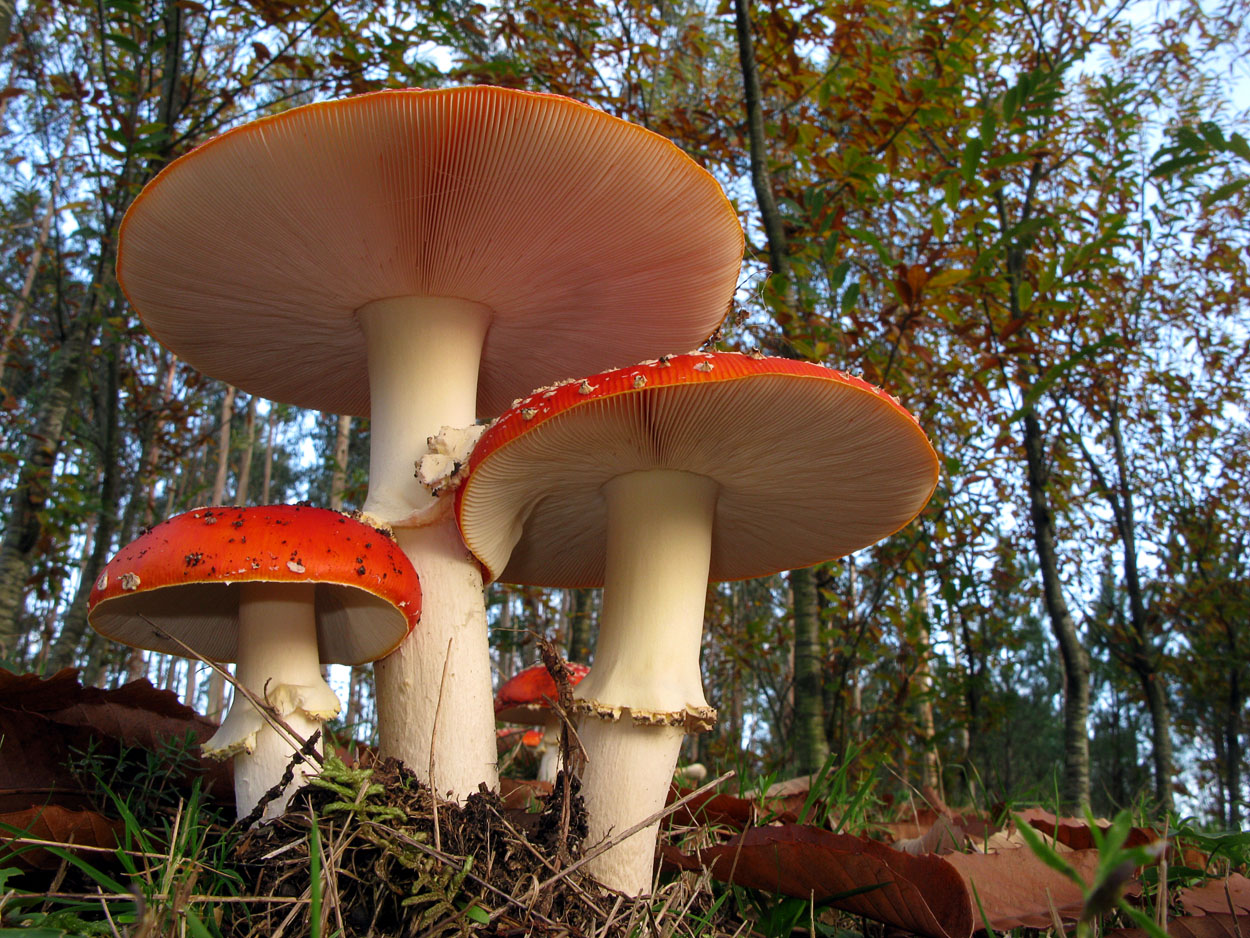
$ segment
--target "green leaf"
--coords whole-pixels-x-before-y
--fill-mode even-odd
[[[1250,184],[1250,177],[1243,178],[1231,181],[1224,184],[1202,197],[1201,202],[1204,208],[1208,208],[1215,203],[1226,199],[1240,191]]]
[[[1020,101],[1020,93],[1018,87],[1013,87],[1004,94],[1002,103],[1003,117],[1005,121],[1011,121],[1017,111]]]
[[[961,174],[966,184],[970,184],[975,176],[984,148],[984,142],[979,138],[971,138],[966,147],[961,160]]]
[[[204,922],[194,910],[188,907],[183,911],[186,917],[188,929],[195,938],[215,938]]]
[[[844,314],[854,307],[858,299],[860,288],[858,282],[853,282],[847,288],[842,295],[840,305],[841,310]]]
[[[125,50],[136,56],[141,55],[141,48],[138,43],[129,37],[117,32],[107,32],[106,36],[112,43],[120,48]]]

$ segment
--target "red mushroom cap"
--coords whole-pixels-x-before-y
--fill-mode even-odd
[[[491,576],[505,582],[566,587],[602,586],[605,566],[606,504],[600,488],[614,476],[647,469],[679,470],[714,478],[719,487],[715,511],[710,576],[713,581],[757,577],[833,559],[869,545],[905,526],[923,508],[937,484],[938,458],[914,417],[887,393],[855,377],[811,363],[730,353],[689,353],[616,370],[540,390],[517,403],[488,428],[472,453],[468,478],[457,492],[457,514],[464,540]]]
[[[668,140],[653,132],[562,96],[490,87],[391,90],[300,107],[233,129],[171,163],[146,187],[128,211],[119,234],[118,280],[153,336],[204,373],[264,397],[335,413],[370,413],[365,341],[354,312],[375,300],[412,296],[455,298],[488,306],[492,319],[482,352],[477,413],[493,417],[525,391],[567,374],[594,371],[700,342],[717,328],[730,306],[742,258],[743,236],[735,210],[714,178]]]
[[[554,681],[544,665],[534,665],[519,672],[501,686],[495,697],[494,706],[496,718],[505,722],[516,723],[530,723],[542,721],[551,710],[547,700],[556,700],[558,692]],[[570,686],[576,686],[589,672],[590,668],[582,663],[566,662],[569,672]]]
[[[187,648],[153,630],[147,619],[212,661],[235,661],[240,583],[248,582],[316,583],[316,613],[319,650],[322,662],[357,664],[381,658],[398,646],[420,618],[421,594],[416,571],[392,538],[339,512],[309,506],[279,506],[198,508],[159,524],[117,553],[97,579],[89,598],[89,624],[106,637],[134,646],[187,657]]]

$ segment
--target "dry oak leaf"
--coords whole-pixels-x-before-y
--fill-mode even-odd
[[[1240,938],[1250,932],[1250,915],[1233,915],[1225,913],[1183,917],[1168,920],[1166,933],[1173,938]],[[1147,938],[1148,933],[1143,929],[1125,929],[1111,931],[1105,938]]]
[[[1192,915],[1217,914],[1228,914],[1235,912],[1239,917],[1250,913],[1250,879],[1239,873],[1234,873],[1223,880],[1213,880],[1196,887],[1189,887],[1181,890],[1178,897],[1183,908]],[[1242,933],[1250,935],[1250,930]]]
[[[112,849],[117,846],[117,839],[124,827],[121,821],[111,820],[92,810],[71,810],[56,803],[0,814],[0,861],[0,867],[11,861],[31,869],[55,870],[61,862],[60,858],[43,847],[30,847],[23,849],[20,845],[23,839],[46,841],[61,845],[74,844]],[[12,829],[16,829],[22,833],[14,833]]]
[[[907,855],[871,840],[796,824],[750,829],[723,845],[705,848],[688,857],[671,848],[664,849],[664,860],[685,869],[706,869],[716,879],[769,892],[821,901],[831,900],[835,907],[930,938],[969,938],[975,926],[970,896],[958,872],[943,857]]]

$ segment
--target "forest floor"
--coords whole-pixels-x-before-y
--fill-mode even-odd
[[[112,691],[81,687],[71,670],[46,678],[0,671],[0,938],[79,935],[279,938],[283,936],[615,936],[653,935],[871,938],[912,934],[932,938],[969,938],[975,932],[1039,935],[1046,931],[1133,938],[1242,938],[1250,933],[1250,879],[1244,877],[1250,834],[1200,832],[1190,825],[1159,829],[1122,815],[1111,821],[1059,817],[1039,808],[952,811],[930,791],[890,805],[838,768],[744,797],[720,790],[737,786],[729,778],[693,791],[674,790],[663,823],[655,892],[635,901],[603,889],[586,875],[581,863],[601,845],[585,844],[585,820],[576,787],[507,780],[503,794],[478,793],[461,805],[439,801],[400,763],[351,752],[325,758],[317,781],[299,792],[282,818],[257,827],[228,822],[229,773],[199,760],[196,745],[212,725],[145,681]]]

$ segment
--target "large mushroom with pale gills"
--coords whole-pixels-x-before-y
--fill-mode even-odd
[[[340,711],[340,701],[320,674],[323,663],[361,664],[382,657],[398,646],[419,620],[422,595],[415,570],[391,537],[336,511],[300,506],[197,508],[159,524],[119,551],[100,574],[89,596],[89,622],[98,633],[127,645],[182,656],[237,663],[236,681],[275,711],[301,739],[307,739]],[[293,740],[278,729],[242,694],[236,692],[228,716],[201,748],[206,756],[233,758],[237,815],[247,816],[268,790],[278,783],[296,748]],[[302,761],[282,796],[266,805],[263,819],[278,816],[312,768]]]
[[[707,582],[757,577],[837,558],[889,536],[913,519],[929,499],[937,481],[937,456],[915,419],[889,395],[858,379],[811,363],[727,353],[695,353],[670,357],[569,382],[524,398],[488,428],[472,454],[468,478],[456,495],[462,536],[492,579],[552,587],[604,587],[602,611],[592,669],[573,694],[583,717],[578,733],[587,755],[583,787],[592,843],[622,833],[663,808],[684,733],[709,729],[716,718],[703,693],[699,662]],[[651,885],[657,823],[622,841],[587,865],[603,883],[630,894],[646,893]]]
[[[170,164],[143,190],[122,221],[118,280],[152,335],[189,363],[215,378],[273,400],[372,419],[368,516],[391,525],[422,579],[424,627],[376,668],[380,747],[458,798],[497,780],[486,619],[480,572],[460,539],[448,506],[414,479],[414,467],[443,429],[440,460],[471,445],[455,432],[504,410],[512,398],[564,375],[589,372],[698,343],[716,329],[731,304],[744,242],[736,214],[715,180],[667,139],[564,97],[487,87],[387,91],[294,109],[232,130]]]

